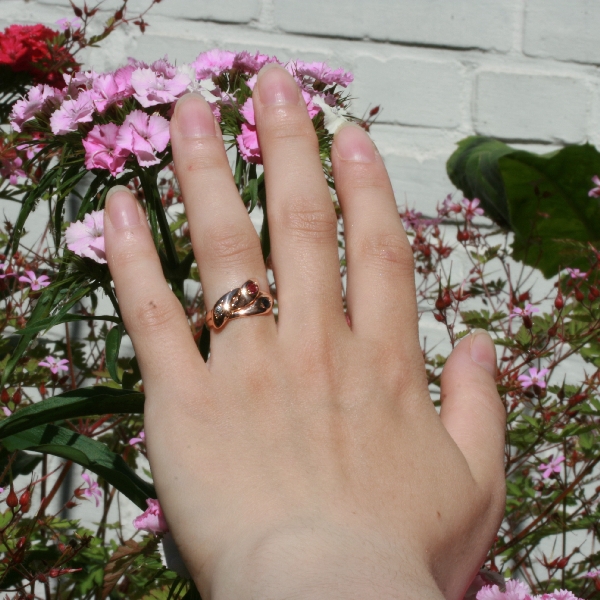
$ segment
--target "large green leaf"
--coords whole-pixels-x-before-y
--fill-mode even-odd
[[[515,233],[513,248],[513,257],[529,265],[538,267],[547,278],[555,275],[561,268],[570,267],[589,268],[584,247],[590,242],[596,244],[600,243],[600,199],[588,197],[588,192],[594,186],[590,177],[600,173],[600,154],[592,145],[572,146],[550,154],[542,156],[523,151],[515,151],[502,157],[498,160],[508,203],[511,227]]]
[[[97,415],[125,413],[130,414],[141,414],[144,410],[144,395],[139,392],[118,389],[102,386],[83,388],[67,392],[22,408],[0,423],[0,440],[37,426],[61,420]]]
[[[509,211],[498,161],[502,157],[515,151],[511,147],[497,140],[491,138],[476,136],[471,136],[459,142],[458,148],[447,161],[447,173],[453,184],[462,191],[468,199],[479,198],[482,206],[488,216],[504,228],[510,228]]]
[[[156,498],[156,493],[152,484],[141,479],[125,462],[119,455],[110,451],[104,444],[65,428],[52,425],[47,425],[32,428],[4,439],[3,444],[9,451],[28,450],[49,454],[70,460],[99,475],[143,510],[147,509],[146,498]]]
[[[121,380],[118,374],[118,357],[124,329],[122,325],[120,324],[113,327],[109,332],[106,338],[105,345],[105,351],[106,365],[111,378],[117,383],[121,383]]]

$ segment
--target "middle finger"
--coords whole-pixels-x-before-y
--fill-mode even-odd
[[[337,239],[337,220],[330,192],[323,173],[317,138],[303,98],[295,81],[286,70],[271,63],[260,71],[253,95],[256,123],[265,172],[269,226],[274,274],[277,282],[280,332],[284,333],[288,325],[292,330],[321,329],[325,325],[345,325],[342,300]]]

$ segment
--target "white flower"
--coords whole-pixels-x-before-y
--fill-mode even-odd
[[[180,73],[185,75],[190,78],[190,83],[188,86],[188,91],[199,93],[204,97],[207,102],[211,103],[215,103],[219,98],[211,93],[211,92],[217,88],[211,78],[200,80],[197,79],[195,68],[191,65],[182,65],[176,70]]]
[[[324,114],[324,123],[325,127],[330,134],[334,135],[341,126],[349,120],[345,116],[348,114],[346,110],[340,107],[330,106],[326,102],[321,96],[315,95],[312,99],[313,103],[321,108]]]

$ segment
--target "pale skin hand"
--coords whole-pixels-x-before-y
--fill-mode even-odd
[[[384,164],[365,131],[352,125],[337,132],[332,152],[334,174],[345,225],[348,267],[347,298],[352,327],[346,323],[341,295],[334,209],[322,171],[313,128],[293,78],[278,66],[261,71],[253,96],[266,180],[273,266],[278,290],[279,315],[239,318],[211,337],[211,357],[205,365],[197,349],[182,308],[166,284],[143,212],[129,193],[119,188],[108,198],[105,231],[107,256],[127,330],[132,339],[143,377],[146,400],[145,424],[148,452],[157,491],[171,531],[204,600],[363,599],[445,598],[459,600],[481,565],[497,531],[504,509],[503,459],[505,412],[495,387],[495,352],[490,337],[484,332],[464,338],[450,355],[442,379],[442,411],[439,417],[430,399],[418,336],[412,252],[400,220]],[[266,290],[267,279],[258,238],[235,187],[218,128],[204,99],[192,94],[179,101],[171,125],[172,145],[208,309],[223,294],[253,277]]]

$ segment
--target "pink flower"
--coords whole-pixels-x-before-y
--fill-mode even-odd
[[[453,202],[453,197],[450,193],[444,200],[441,207],[438,208],[438,214],[443,217],[447,215],[452,212],[457,213],[461,212],[462,208],[460,204]]]
[[[463,204],[465,208],[465,219],[470,220],[476,215],[483,215],[484,212],[482,208],[478,208],[480,201],[477,197],[470,201],[471,200],[465,199],[467,198],[463,199]]]
[[[6,417],[10,417],[12,414],[12,412],[8,407],[4,406],[3,405],[2,409]]]
[[[337,84],[345,87],[352,82],[354,78],[352,73],[346,72],[342,69],[331,69],[326,63],[320,62],[315,62],[309,63],[302,61],[293,61],[287,67],[291,73],[300,79],[307,77],[328,84]]]
[[[143,107],[148,107],[158,104],[174,102],[179,97],[186,92],[191,82],[190,78],[184,72],[175,72],[172,77],[168,77],[161,73],[158,73],[148,68],[146,69],[138,69],[133,72],[131,78],[131,84],[135,92],[134,96],[140,103]]]
[[[128,150],[136,155],[138,162],[141,166],[151,166],[160,162],[155,152],[162,152],[166,147],[170,139],[169,130],[169,122],[160,115],[148,115],[140,110],[133,110],[126,118],[117,135],[117,145]]]
[[[63,31],[69,29],[74,31],[81,28],[83,24],[81,20],[77,17],[71,18],[73,19],[62,18],[56,21],[55,23],[60,30]]]
[[[594,569],[583,575],[583,577],[591,578],[595,578],[600,577],[600,569]]]
[[[279,62],[276,58],[265,55],[257,52],[254,56],[245,50],[235,55],[232,68],[240,70],[250,75],[254,75],[266,64],[272,62]]]
[[[549,369],[544,368],[538,371],[538,369],[534,367],[529,369],[529,375],[523,374],[518,377],[519,382],[520,381],[523,388],[524,389],[533,385],[536,385],[541,388],[546,388],[546,382],[542,379],[548,372],[549,374]]]
[[[20,168],[23,166],[23,158],[16,156],[13,158],[6,158],[0,162],[0,177],[8,179],[11,185],[17,185],[18,179],[20,177],[27,177],[27,173]]]
[[[566,270],[569,274],[572,279],[581,278],[586,279],[587,277],[587,273],[583,272],[578,269],[574,268],[567,268]]]
[[[84,473],[80,476],[85,480],[89,487],[82,490],[83,495],[90,499],[94,498],[97,508],[99,505],[99,501],[102,496],[102,492],[99,488],[97,481],[92,481],[90,477],[87,473]]]
[[[539,308],[533,306],[532,304],[528,303],[524,309],[522,309],[519,307],[515,307],[512,312],[509,316],[510,319],[516,316],[531,316],[532,313],[539,312]]]
[[[198,79],[204,79],[213,76],[218,76],[224,71],[232,68],[236,57],[235,53],[228,51],[214,49],[200,54],[192,64],[196,71]]]
[[[50,355],[43,360],[39,362],[37,366],[48,367],[53,374],[57,374],[61,371],[68,372],[69,360],[65,359],[57,359]]]
[[[538,468],[542,473],[542,477],[545,479],[549,478],[553,473],[560,473],[561,468],[560,465],[565,459],[564,455],[558,455],[555,459],[551,459],[548,464],[541,464]]]
[[[85,159],[86,168],[91,170],[95,168],[108,169],[113,176],[123,171],[126,160],[129,153],[127,149],[120,147],[117,143],[117,138],[120,127],[112,122],[104,125],[96,125],[82,142],[86,152]]]
[[[113,74],[109,74],[98,75],[93,81],[91,97],[97,111],[101,113],[111,104],[116,101],[121,99],[121,96],[119,86]]]
[[[19,281],[30,285],[32,290],[37,291],[44,287],[47,287],[50,283],[49,277],[45,275],[38,276],[32,271],[26,271],[24,275],[19,277]]]
[[[86,90],[79,93],[76,99],[72,99],[64,101],[59,109],[54,112],[50,118],[50,124],[52,132],[56,135],[63,135],[77,130],[79,124],[92,121],[94,109],[93,97],[90,91]]]
[[[247,162],[258,164],[262,164],[262,158],[259,146],[252,99],[248,98],[240,110],[241,114],[247,122],[242,124],[241,129],[241,134],[236,138],[240,152]]]
[[[516,580],[508,580],[506,583],[506,591],[502,592],[497,585],[483,587],[477,594],[476,600],[531,600],[530,589],[524,584]]]
[[[134,446],[140,443],[144,443],[145,441],[145,434],[144,430],[141,430],[137,437],[134,437],[129,440],[128,444],[132,446]]]
[[[99,211],[93,211],[85,216],[83,221],[77,221],[70,224],[65,232],[65,237],[68,249],[72,251],[79,256],[89,258],[99,263],[106,264],[104,233],[103,226],[104,210]]]
[[[592,176],[592,180],[596,187],[592,188],[588,193],[588,196],[597,198],[600,197],[600,178],[596,175]]]
[[[169,530],[161,507],[158,500],[154,499],[147,499],[146,502],[148,506],[147,510],[136,518],[133,522],[133,526],[137,529],[144,530],[153,533],[167,533]]]
[[[29,90],[27,96],[23,99],[17,101],[13,106],[11,114],[9,119],[14,131],[21,132],[23,124],[28,121],[33,119],[37,113],[43,110],[47,105],[52,103],[52,101],[59,102],[62,97],[62,92],[46,84],[39,84]]]

